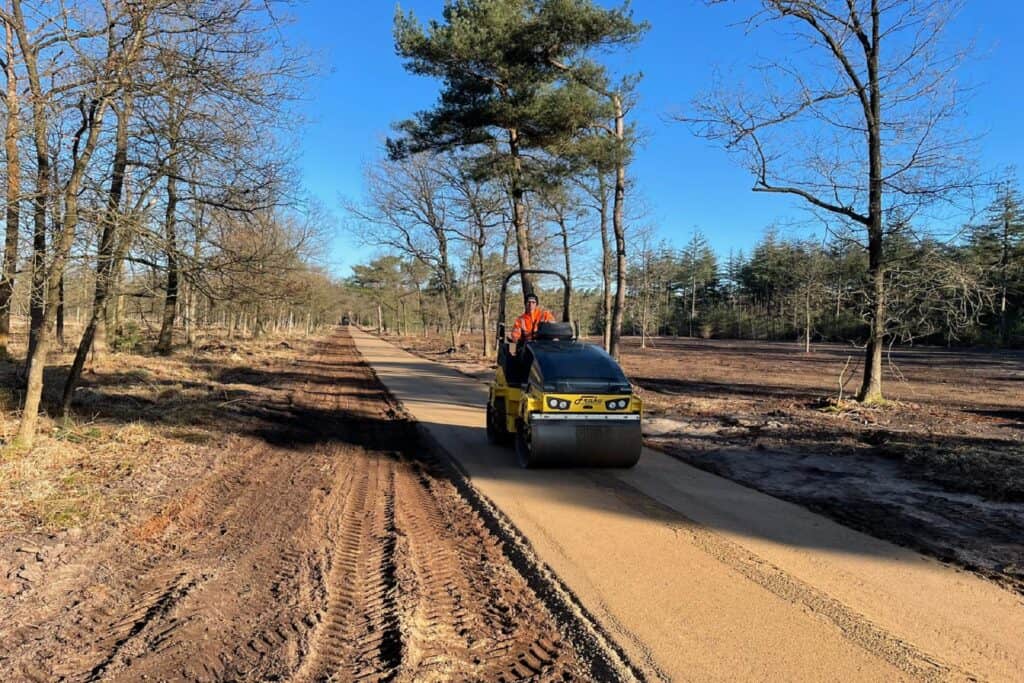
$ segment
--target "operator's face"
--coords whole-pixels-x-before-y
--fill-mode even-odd
[[[526,312],[531,313],[536,309],[538,305],[535,300],[529,299],[526,303]]]

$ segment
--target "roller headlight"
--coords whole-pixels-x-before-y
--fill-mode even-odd
[[[565,400],[562,400],[558,402],[558,408],[562,410],[567,410],[570,406],[569,402]]]
[[[549,408],[554,409],[558,409],[559,405],[558,399],[551,397],[547,398],[547,404]]]
[[[629,404],[629,399],[615,399],[613,400],[606,401],[606,405],[607,409],[612,410],[618,410],[625,409]]]
[[[620,399],[618,403],[619,403],[619,407],[620,409],[624,409],[629,405],[629,401],[626,399]]]

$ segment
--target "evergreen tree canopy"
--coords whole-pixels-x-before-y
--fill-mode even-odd
[[[491,162],[499,160],[512,135],[520,149],[550,147],[594,120],[596,100],[586,94],[573,74],[604,80],[603,70],[585,57],[589,51],[637,42],[645,27],[633,21],[628,7],[605,10],[590,0],[448,0],[441,20],[424,27],[411,12],[395,11],[395,46],[410,72],[440,79],[443,85],[437,106],[397,125],[404,137],[387,141],[392,156],[421,150],[483,145]]]

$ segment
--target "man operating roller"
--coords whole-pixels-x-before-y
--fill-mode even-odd
[[[551,312],[540,307],[537,295],[531,292],[526,296],[526,311],[516,319],[510,335],[510,340],[517,344],[521,341],[529,341],[534,339],[539,323],[554,322],[554,317]]]

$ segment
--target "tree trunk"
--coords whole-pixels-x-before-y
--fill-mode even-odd
[[[195,343],[195,316],[196,310],[194,288],[186,282],[184,298],[183,320],[185,335],[185,342],[187,347],[192,348]],[[275,319],[275,333],[279,328],[279,320]]]
[[[868,253],[869,259],[869,278],[872,294],[869,340],[866,349],[863,381],[857,397],[860,402],[870,403],[884,400],[882,388],[882,354],[885,341],[886,321],[884,235],[882,209],[883,183],[882,148],[880,128],[881,102],[878,68],[878,58],[880,27],[878,0],[872,0],[871,6],[872,26],[872,48],[869,53],[867,62],[870,93],[870,105],[871,115],[868,120],[869,172]]]
[[[56,337],[57,345],[62,348],[65,344],[65,278],[62,272],[58,284],[58,291],[56,317]]]
[[[598,178],[600,198],[600,213],[599,217],[602,252],[602,299],[603,321],[603,346],[606,351],[611,352],[612,308],[612,254],[608,230],[608,212],[607,189],[604,172],[599,170]]]
[[[519,148],[519,134],[517,129],[512,128],[508,130],[510,155],[512,159],[512,165],[510,177],[510,187],[513,224],[515,231],[519,270],[531,269],[531,258],[528,231],[526,221],[526,212],[522,174],[522,164]],[[525,274],[521,276],[524,304],[526,295],[533,291],[533,286],[532,278]]]
[[[1003,346],[1008,346],[1010,341],[1007,306],[1008,300],[1008,289],[1009,281],[1008,274],[1011,246],[1010,242],[1011,230],[1011,216],[1009,210],[1004,210],[1002,225],[1003,231],[1001,243],[1000,268],[999,336]]]
[[[40,332],[44,323],[44,312],[46,293],[46,257],[47,247],[46,218],[48,206],[50,172],[48,154],[40,153],[37,155],[36,196],[33,201],[34,205],[33,216],[33,245],[32,268],[29,308],[30,314],[29,336],[27,358],[33,355],[38,342]]]
[[[161,328],[155,350],[162,355],[170,355],[173,347],[173,334],[177,310],[177,304],[179,292],[179,266],[176,227],[176,211],[178,199],[176,188],[176,179],[172,172],[167,178],[167,202],[165,214],[164,229],[166,257],[167,263],[167,278]]]
[[[643,291],[641,309],[641,349],[647,349],[647,333],[649,317],[649,308],[650,304],[649,297],[649,269],[650,265],[647,250],[645,250],[643,261]]]
[[[811,315],[810,288],[805,293],[805,303],[804,310],[805,333],[804,338],[805,353],[810,353],[811,349]]]
[[[186,309],[191,323],[186,334],[186,342],[189,348],[195,347],[198,329],[200,325],[199,314],[201,293],[197,285],[198,278],[194,271],[202,255],[202,235],[204,219],[204,212],[199,208],[195,209],[192,246],[192,263],[190,268],[193,272],[188,289],[188,303]]]
[[[55,321],[58,306],[59,282],[64,273],[68,256],[72,247],[77,229],[79,192],[86,168],[98,141],[106,101],[93,103],[91,110],[83,114],[83,121],[73,140],[73,156],[74,162],[63,196],[64,216],[61,222],[49,271],[39,278],[34,275],[33,280],[40,280],[39,296],[45,291],[42,320],[37,332],[34,345],[28,360],[29,370],[22,419],[16,439],[19,444],[30,448],[34,442],[37,421],[43,386],[43,375],[50,344],[50,330]],[[80,138],[87,133],[87,139],[79,154]],[[45,204],[40,215],[45,225]]]
[[[14,61],[15,56],[13,31],[10,24],[5,24],[6,41],[5,45],[6,61],[6,95],[7,117],[5,132],[5,145],[7,182],[6,205],[6,231],[0,283],[0,357],[8,357],[8,350],[11,325],[11,307],[17,267],[20,214],[20,176],[21,172],[18,142],[20,117],[16,71]]]
[[[263,337],[265,333],[265,318],[261,304],[257,302],[254,309],[253,324],[253,338],[258,339]]]
[[[443,228],[435,228],[435,234],[438,245],[441,276],[441,290],[447,319],[451,349],[454,351],[458,345],[458,333],[454,308],[454,293],[455,288],[449,261],[447,236]]]
[[[114,335],[115,341],[124,335],[125,297],[124,293],[118,293],[114,301],[108,326],[107,325],[108,333],[111,329]],[[114,281],[115,285],[120,285],[123,274],[120,264],[115,266],[116,272]]]
[[[613,216],[613,228],[616,245],[616,285],[609,353],[615,358],[619,358],[622,322],[625,304],[627,271],[625,227],[624,223],[625,167],[626,161],[624,157],[625,135],[624,114],[620,98],[616,95],[612,97],[615,110],[615,132],[620,153],[616,162],[616,179],[614,193]]]
[[[483,354],[485,358],[489,358],[493,356],[493,352],[491,348],[489,330],[488,302],[487,297],[485,261],[483,228],[481,227],[481,233],[475,246],[477,252],[476,257],[478,268],[478,281],[480,297],[480,310],[482,329]]]
[[[694,339],[694,323],[696,316],[696,261],[690,265],[693,269],[691,276],[691,303],[689,315],[689,337]]]
[[[60,413],[66,416],[71,409],[72,398],[81,379],[86,360],[92,351],[93,359],[106,352],[106,322],[110,309],[110,301],[118,268],[131,242],[131,235],[125,236],[119,232],[121,199],[124,188],[125,171],[128,165],[128,124],[132,110],[132,99],[128,95],[121,109],[117,111],[118,127],[115,139],[114,164],[111,170],[111,186],[106,197],[106,210],[96,252],[96,280],[92,296],[92,310],[86,323],[60,399]]]
[[[50,174],[48,135],[44,98],[35,53],[26,29],[20,1],[14,0],[11,5],[16,22],[15,29],[24,59],[32,97],[32,125],[36,159],[35,190],[33,201],[33,247],[30,306],[29,352],[27,357],[28,373],[22,419],[16,441],[21,446],[30,448],[34,441],[39,405],[41,397],[46,346],[44,310],[46,291],[46,229]]]
[[[568,231],[565,221],[564,215],[560,213],[557,220],[559,226],[562,245],[566,283],[570,294],[573,286],[572,275],[571,256]],[[575,320],[571,310],[564,312],[571,320]],[[570,297],[570,308],[572,300]]]

